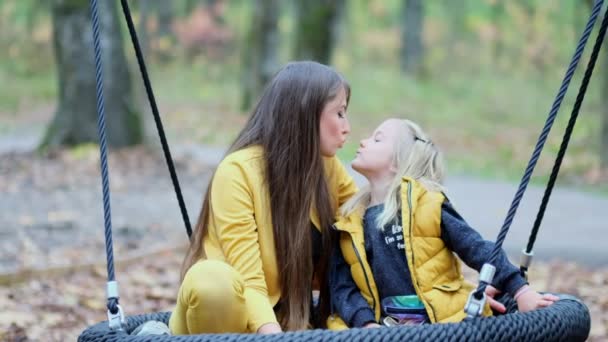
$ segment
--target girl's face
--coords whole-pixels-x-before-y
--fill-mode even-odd
[[[346,117],[347,99],[345,90],[342,86],[333,100],[328,102],[323,109],[320,119],[320,136],[321,154],[325,157],[332,157],[336,154],[337,150],[343,146],[350,131],[350,126],[347,118]]]
[[[389,119],[384,122],[375,130],[371,136],[365,139],[361,140],[359,149],[352,163],[352,168],[364,176],[369,179],[374,179],[388,177],[392,178],[396,174],[394,158],[394,152],[398,137],[398,134],[405,134],[399,131],[399,120],[395,119]]]

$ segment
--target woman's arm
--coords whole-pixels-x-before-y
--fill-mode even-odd
[[[222,162],[218,167],[213,179],[211,192],[210,223],[215,226],[218,239],[228,263],[240,273],[245,284],[244,295],[249,318],[248,326],[251,331],[259,331],[257,329],[274,327],[273,332],[278,325],[275,313],[269,300],[267,286],[263,270],[256,223],[254,217],[253,197],[244,171],[240,165],[230,162]],[[270,323],[275,325],[266,326]]]

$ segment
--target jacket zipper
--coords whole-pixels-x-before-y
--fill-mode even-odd
[[[372,298],[372,309],[374,312],[374,316],[376,316],[376,307],[377,303],[376,298],[370,284],[369,278],[366,271],[360,254],[356,246],[353,238],[351,233],[347,232],[350,236],[351,243],[354,251],[355,251],[356,256],[361,266],[368,289],[370,291],[370,295]],[[333,316],[333,299],[334,298],[330,299],[330,305],[332,305],[332,307],[331,312]],[[332,225],[333,229],[340,231],[335,225]]]
[[[369,279],[360,255],[353,240],[351,234],[351,243],[363,271],[363,272],[368,289],[372,298],[372,302],[373,302],[372,308],[374,312],[374,317],[376,314],[376,307],[377,303],[376,302],[376,298],[370,284]]]
[[[409,241],[411,245],[413,243],[412,230],[412,220],[413,218],[411,198],[412,197],[411,186],[409,182],[407,182],[408,190],[408,199],[409,217],[408,230],[410,238]],[[437,321],[435,311],[428,301],[425,300],[424,303],[429,307],[432,314],[436,323]],[[415,266],[414,251],[413,246],[410,246],[412,253],[412,266]],[[416,286],[418,291],[420,291],[420,286],[418,282],[418,278],[416,275]],[[410,272],[414,272],[413,268]],[[422,300],[422,296],[418,296],[421,298]]]

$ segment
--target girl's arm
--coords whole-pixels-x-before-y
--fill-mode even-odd
[[[330,282],[329,286],[333,312],[334,307],[342,319],[349,327],[363,327],[370,323],[376,323],[374,313],[367,302],[363,297],[353,279],[351,274],[350,267],[346,262],[340,250],[339,246],[336,246],[332,255],[331,264],[332,272],[330,276]]]
[[[484,263],[488,261],[494,247],[494,243],[483,239],[481,235],[475,230],[458,214],[449,201],[446,200],[442,205],[441,216],[441,235],[442,239],[448,248],[453,251],[470,267],[478,271],[480,271]],[[493,285],[500,290],[503,290],[513,295],[528,282],[521,275],[518,268],[509,261],[504,251],[501,251],[494,265],[496,268],[496,273],[493,281]]]
[[[494,247],[494,243],[483,239],[479,233],[469,226],[447,200],[442,206],[441,226],[442,230],[442,239],[451,250],[457,253],[462,260],[469,266],[479,271],[483,265],[487,261]],[[519,269],[509,261],[503,249],[495,263],[496,272],[493,283],[511,294],[517,302],[519,311],[524,312],[548,306],[560,298],[550,294],[542,295],[528,287],[526,280],[521,276]],[[504,311],[504,306],[496,301],[491,301],[491,306],[500,311]],[[487,288],[486,293],[493,297],[497,289]]]

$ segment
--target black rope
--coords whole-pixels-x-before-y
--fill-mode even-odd
[[[190,238],[192,234],[192,230],[189,218],[182,194],[170,151],[154,95],[142,52],[135,29],[128,4],[127,0],[121,0],[122,9],[126,20],[139,67],[144,83],[147,95],[152,111],[164,154],[165,159],[169,170],[177,199],[188,236]]]
[[[112,234],[109,180],[107,156],[107,146],[105,130],[105,113],[103,87],[103,70],[101,56],[101,50],[99,32],[99,24],[97,0],[91,0],[92,24],[95,59],[97,108],[98,116],[98,130],[99,138],[103,201],[107,264],[108,282],[115,281]],[[113,314],[118,313],[118,298],[108,298],[107,308]]]
[[[566,151],[583,102],[585,97],[587,88],[594,70],[605,36],[608,25],[608,8],[605,14],[595,43],[592,52],[590,59],[575,102],[568,124],[549,179],[541,203],[539,210],[532,229],[526,249],[526,254],[532,251],[546,208],[557,178]],[[526,272],[527,268],[522,266],[522,272]]]
[[[602,0],[596,0],[592,12],[582,36],[581,37],[572,59],[550,111],[544,127],[540,135],[530,160],[527,166],[502,227],[499,233],[490,258],[488,264],[494,264],[501,252],[502,246],[522,198],[529,183],[530,179],[553,124],[574,73],[596,21],[604,1]],[[477,289],[474,294],[477,299],[481,299],[487,285],[486,281],[480,281]]]

